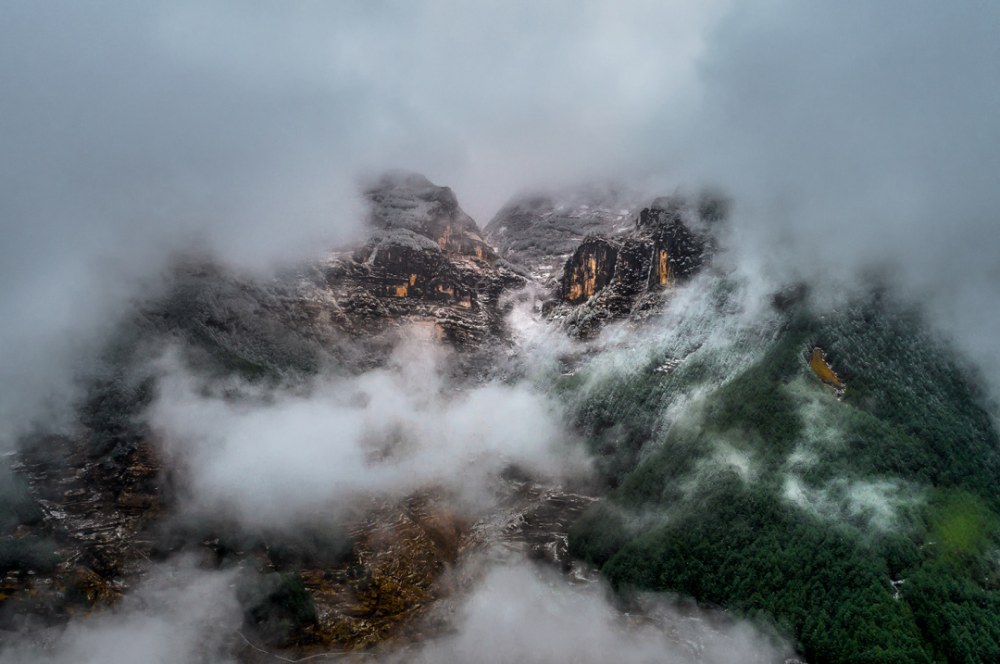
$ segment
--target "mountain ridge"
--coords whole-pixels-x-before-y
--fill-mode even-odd
[[[0,629],[4,644],[61,633],[72,616],[116,605],[163,563],[196,554],[206,569],[242,570],[238,589],[243,639],[232,650],[241,661],[368,648],[384,654],[438,637],[476,576],[455,571],[485,555],[535,560],[561,571],[568,583],[595,583],[597,569],[623,599],[634,591],[678,593],[746,620],[811,662],[988,661],[1000,648],[1000,437],[982,393],[947,343],[933,336],[917,310],[876,289],[836,311],[820,310],[805,288],[791,288],[750,307],[747,279],[712,264],[727,204],[725,197],[661,197],[644,206],[583,214],[567,227],[556,198],[516,199],[481,232],[450,191],[414,174],[394,173],[367,186],[369,236],[357,246],[267,280],[256,280],[205,261],[179,261],[168,287],[141,302],[109,343],[78,412],[79,430],[26,439],[13,464],[0,553],[4,574]],[[462,470],[483,484],[485,508],[464,506],[458,486],[437,475],[406,495],[375,492],[340,512],[324,505],[279,524],[250,527],[228,514],[180,518],[194,494],[190,463],[148,416],[178,372],[191,387],[189,398],[231,418],[322,407],[362,422],[360,474],[402,462],[428,442],[413,437],[421,425],[445,438],[451,425],[480,459],[498,453],[497,467],[478,478],[473,461]],[[519,442],[504,434],[530,407],[550,418],[517,430],[522,438],[553,424],[567,448],[585,454],[592,475],[563,477],[511,458]],[[608,226],[612,233],[586,233],[568,254],[545,254],[531,238],[548,238],[560,253],[575,229]],[[208,440],[188,442],[200,450],[227,446]],[[493,435],[501,447],[475,448]],[[528,255],[527,270],[509,260]]]

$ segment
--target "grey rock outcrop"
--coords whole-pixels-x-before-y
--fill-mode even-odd
[[[710,208],[705,205],[692,206],[680,197],[662,197],[638,213],[630,230],[613,236],[595,235],[586,238],[566,261],[557,290],[557,300],[546,306],[552,317],[564,320],[568,327],[583,337],[596,331],[607,320],[626,317],[641,318],[662,309],[672,287],[690,278],[707,262],[714,248],[711,226],[722,218],[719,205]]]
[[[630,190],[613,187],[588,187],[567,192],[528,195],[515,198],[504,206],[484,228],[484,236],[496,247],[503,258],[525,267],[536,281],[546,287],[553,287],[557,283],[565,260],[575,251],[585,237],[595,234],[614,235],[628,230],[638,209],[639,196]]]
[[[436,186],[420,175],[395,173],[385,176],[365,192],[370,208],[371,237],[355,250],[332,255],[323,267],[327,292],[342,308],[331,321],[347,334],[378,334],[407,323],[429,326],[439,338],[461,345],[471,345],[502,334],[503,319],[499,307],[500,294],[506,289],[525,284],[525,278],[512,266],[499,258],[493,248],[483,239],[474,220],[461,209],[451,188]]]

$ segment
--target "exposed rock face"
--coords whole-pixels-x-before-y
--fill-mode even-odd
[[[599,328],[602,321],[628,316],[640,318],[660,309],[670,288],[700,270],[713,246],[712,227],[727,216],[729,201],[721,194],[707,190],[691,201],[679,195],[657,198],[645,209],[638,205],[639,195],[631,191],[606,187],[580,190],[567,193],[518,197],[503,207],[484,229],[485,237],[495,245],[502,257],[524,266],[537,283],[551,290],[552,299],[543,304],[543,311],[566,322],[571,331],[585,335]]]
[[[560,291],[561,298],[566,301],[575,304],[587,301],[596,293],[612,282],[616,272],[616,266],[619,260],[619,245],[601,236],[590,236],[582,243],[567,261],[564,270]]]
[[[821,382],[833,389],[839,396],[844,392],[845,387],[843,383],[828,363],[825,351],[818,347],[814,347],[809,356],[809,365]]]
[[[430,326],[443,338],[459,344],[474,344],[503,331],[498,298],[504,289],[525,284],[525,279],[483,240],[475,223],[459,206],[453,193],[448,187],[437,187],[419,175],[390,175],[366,192],[371,208],[372,236],[364,245],[347,254],[334,254],[324,266],[325,288],[338,305],[338,313],[330,317],[332,323],[349,334],[377,334],[407,321]]]
[[[534,279],[546,287],[554,287],[559,277],[562,264],[577,248],[585,237],[595,234],[614,235],[628,230],[638,209],[639,195],[626,189],[609,187],[592,187],[576,191],[519,197],[506,204],[484,228],[484,236],[498,248],[501,256],[528,269]]]
[[[716,221],[700,214],[704,206],[698,205],[699,218],[694,218],[691,208],[681,197],[657,198],[650,206],[640,211],[631,230],[611,237],[596,235],[587,237],[566,262],[558,289],[558,303],[549,306],[553,316],[564,319],[577,333],[585,335],[594,331],[606,320],[628,316],[642,316],[658,309],[664,300],[664,291],[695,274],[706,261],[713,244],[706,224]]]
[[[366,190],[366,196],[372,204],[370,223],[376,230],[409,232],[433,240],[443,252],[454,255],[473,256],[492,264],[498,258],[492,248],[484,241],[474,220],[459,208],[457,199],[450,188],[436,186],[421,175],[395,173],[386,175],[374,186]]]

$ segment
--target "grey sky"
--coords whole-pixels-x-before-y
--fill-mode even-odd
[[[359,217],[353,186],[357,176],[391,166],[414,169],[452,188],[481,225],[516,190],[612,177],[663,190],[712,182],[737,196],[737,239],[744,260],[771,274],[847,278],[858,269],[883,260],[899,266],[899,280],[928,302],[970,351],[990,360],[1000,301],[1000,187],[1000,6],[994,3],[846,2],[824,5],[773,0],[735,2],[307,2],[0,2],[0,417],[9,425],[44,396],[59,399],[71,363],[134,291],[136,280],[157,270],[171,250],[204,244],[230,261],[253,266],[304,254],[352,234]]]

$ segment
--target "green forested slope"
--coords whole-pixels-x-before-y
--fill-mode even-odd
[[[604,473],[615,489],[576,523],[570,535],[573,554],[597,564],[615,587],[681,592],[731,609],[791,637],[809,662],[991,662],[1000,659],[1000,560],[997,542],[1000,505],[1000,459],[997,433],[972,377],[960,367],[950,349],[927,332],[918,315],[879,296],[871,296],[839,312],[819,317],[800,307],[779,315],[773,332],[753,333],[760,320],[719,340],[708,340],[689,353],[671,374],[663,373],[660,357],[629,372],[581,371],[560,386]],[[841,400],[811,370],[806,359],[813,346],[821,346],[847,388]],[[721,326],[728,315],[724,292],[714,306]]]

